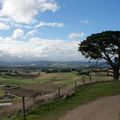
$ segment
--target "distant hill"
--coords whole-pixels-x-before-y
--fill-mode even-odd
[[[79,61],[65,62],[51,61],[38,61],[24,62],[8,62],[0,61],[0,67],[42,67],[42,68],[46,67],[50,67],[54,68],[52,67],[57,68],[72,68],[87,67],[94,66],[95,64],[95,62],[91,62],[91,63],[87,61]],[[101,62],[98,64],[100,67],[107,67],[108,65]]]

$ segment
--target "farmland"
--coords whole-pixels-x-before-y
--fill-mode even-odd
[[[37,77],[21,76],[12,76],[4,75],[0,76],[0,83],[2,84],[20,86],[18,87],[33,88],[38,88],[42,85],[48,85],[50,84],[54,86],[55,85],[57,86],[58,85],[62,86],[67,85],[72,83],[76,80],[79,80],[80,78],[79,76],[74,73],[45,73],[41,74],[41,75]]]
[[[76,72],[67,72],[65,73],[42,73],[38,76],[36,77],[32,76],[34,77],[28,76],[16,76],[4,75],[0,75],[0,84],[3,85],[1,84],[10,85],[17,86],[27,88],[39,88],[44,86],[45,85],[51,86],[50,85],[53,87],[57,86],[56,87],[58,87],[58,86],[63,87],[68,85],[72,85],[75,81],[79,81],[82,80],[83,75],[78,75],[78,73]],[[111,80],[112,78],[111,76],[107,76],[107,73],[101,72],[100,73],[96,73],[92,75],[91,75],[93,80]],[[85,76],[85,79],[86,81],[90,79],[89,78],[88,76]]]
[[[31,73],[29,75],[27,74],[12,75],[8,74],[7,75],[5,74],[0,75],[0,96],[5,96],[6,98],[6,89],[8,94],[12,89],[12,96],[15,95],[15,98],[10,100],[8,99],[11,98],[11,96],[7,96],[9,98],[7,98],[8,100],[1,100],[1,102],[9,102],[15,103],[15,104],[6,109],[7,108],[3,109],[3,111],[2,115],[7,112],[15,114],[14,111],[19,111],[17,110],[22,109],[21,106],[21,98],[22,96],[26,96],[27,100],[27,107],[28,109],[30,105],[34,106],[34,102],[38,104],[43,98],[45,102],[46,97],[42,98],[38,96],[37,98],[35,95],[35,99],[31,101],[31,98],[28,99],[28,96],[31,96],[39,93],[44,95],[45,91],[47,91],[47,94],[53,94],[54,97],[46,98],[49,99],[53,99],[56,95],[58,88],[61,88],[61,96],[63,96],[63,99],[66,95],[67,94],[71,94],[70,96],[72,95],[71,90],[73,91],[76,83],[77,86],[83,84],[83,78],[85,83],[90,83],[90,75],[91,77],[92,82],[99,81],[109,81],[113,80],[112,76],[111,75],[107,75],[107,72],[100,71],[98,72],[91,72],[91,74],[89,75],[81,75],[76,71],[72,71],[74,72],[57,72],[49,73],[41,72],[36,75],[36,74],[34,71],[35,75]],[[16,93],[20,94],[20,96],[16,96]],[[41,90],[44,92],[40,93]],[[9,115],[4,115],[7,116]],[[55,95],[54,93],[55,91]]]

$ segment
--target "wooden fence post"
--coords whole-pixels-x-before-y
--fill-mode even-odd
[[[61,95],[60,90],[60,86],[58,89],[58,102],[60,102],[60,93]]]
[[[25,96],[22,97],[23,107],[23,119],[26,120],[25,111]]]
[[[74,87],[75,90],[75,94],[77,91],[77,82],[75,80],[75,89]]]
[[[83,75],[83,87],[85,87],[85,80]]]
[[[92,79],[91,74],[90,76],[90,85],[92,81]]]

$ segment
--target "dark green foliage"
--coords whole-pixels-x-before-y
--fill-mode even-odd
[[[78,52],[79,50],[82,54],[83,55],[87,58],[98,60],[102,59],[106,60],[109,65],[111,66],[114,71],[114,79],[118,79],[119,77],[120,58],[120,31],[106,31],[104,32],[95,34],[91,34],[93,35],[87,37],[86,40],[85,40],[79,44],[79,47]]]

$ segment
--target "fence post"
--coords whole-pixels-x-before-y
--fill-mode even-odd
[[[75,94],[77,91],[77,82],[75,80]]]
[[[22,97],[23,107],[23,116],[24,120],[26,120],[25,111],[25,96]]]
[[[92,81],[91,75],[90,76],[90,85]]]
[[[58,89],[58,102],[60,102],[60,93],[61,95],[60,90],[60,86]]]
[[[85,87],[85,80],[83,75],[83,87]]]
[[[107,70],[107,76],[109,76],[109,70]]]

